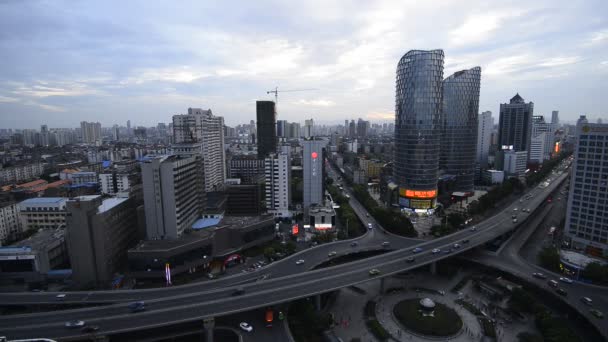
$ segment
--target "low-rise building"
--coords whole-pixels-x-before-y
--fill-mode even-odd
[[[103,173],[99,174],[99,181],[102,194],[108,194],[113,195],[120,192],[128,191],[130,185],[129,174],[123,173],[112,172],[110,173]]]
[[[31,198],[18,203],[19,213],[21,220],[21,224],[23,231],[27,231],[31,229],[55,229],[65,227],[66,209],[66,198],[60,197],[41,197],[39,198]]]
[[[512,177],[523,177],[525,174],[528,157],[528,151],[520,151],[510,150],[505,152],[504,153],[504,158],[503,169],[506,175]]]
[[[0,183],[5,184],[18,183],[28,181],[40,177],[44,172],[44,165],[41,163],[31,163],[33,164],[22,165],[5,168],[0,169]]]
[[[72,173],[71,176],[71,180],[72,184],[77,185],[89,183],[97,183],[98,181],[97,173],[92,171],[79,171],[81,172]]]
[[[504,179],[504,171],[492,170],[484,170],[482,174],[482,179],[485,184],[499,184],[503,183]]]

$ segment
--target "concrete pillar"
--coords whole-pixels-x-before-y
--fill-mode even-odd
[[[437,273],[437,264],[438,263],[434,262],[430,264],[430,272],[432,275],[436,275]]]
[[[387,278],[381,278],[380,281],[380,294],[384,294],[385,290],[385,279]]]
[[[314,298],[315,307],[317,311],[321,311],[322,307],[321,306],[321,295],[319,294],[320,295],[315,295]]]
[[[213,342],[213,333],[215,324],[214,319],[213,317],[203,318],[203,324],[205,332],[206,339],[204,340],[207,342]]]

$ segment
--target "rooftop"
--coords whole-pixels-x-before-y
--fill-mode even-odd
[[[65,229],[41,229],[36,233],[28,238],[15,243],[8,248],[16,248],[14,247],[25,249],[21,252],[29,252],[25,250],[28,248],[33,251],[42,250],[46,248],[51,247],[51,243],[58,240],[64,240],[65,233]],[[0,252],[2,251],[0,248]]]
[[[41,197],[37,198],[33,198],[27,199],[21,202],[20,203],[20,204],[29,205],[52,204],[61,204],[61,203],[66,201],[67,199],[68,198],[60,197]]]
[[[39,179],[34,181],[33,181],[17,185],[16,187],[19,188],[29,188],[44,185],[48,183],[46,180]]]
[[[123,198],[111,197],[113,198],[108,198],[104,200],[98,209],[99,213],[103,213],[128,200],[128,198]]]

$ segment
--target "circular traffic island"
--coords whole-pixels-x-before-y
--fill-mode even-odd
[[[408,330],[416,334],[425,335],[435,337],[444,337],[456,335],[462,329],[463,323],[459,315],[452,309],[443,304],[435,302],[428,298],[421,299],[409,299],[401,301],[393,307],[393,313],[396,319]]]

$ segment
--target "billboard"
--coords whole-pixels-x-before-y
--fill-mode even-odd
[[[437,195],[437,190],[415,190],[409,189],[401,188],[400,187],[399,192],[400,197],[403,197],[419,199],[431,199],[436,197]]]

